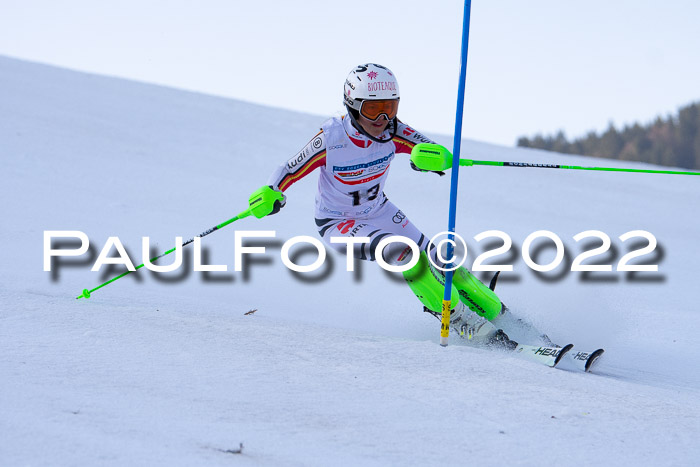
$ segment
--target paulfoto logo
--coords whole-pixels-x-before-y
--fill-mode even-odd
[[[164,273],[176,271],[183,263],[183,247],[193,242],[193,272],[228,272],[228,266],[224,264],[214,265],[202,263],[201,237],[195,237],[183,243],[182,237],[176,237],[173,248],[154,258],[150,258],[151,245],[149,237],[142,237],[141,265],[136,266],[118,237],[109,236],[90,270],[96,272],[106,265],[121,265],[132,272],[142,267],[154,272]],[[614,250],[610,236],[599,230],[588,230],[579,233],[572,238],[578,243],[586,239],[593,239],[601,245],[581,252],[571,262],[569,270],[575,272],[658,272],[658,264],[630,264],[631,260],[654,254],[657,248],[657,238],[648,231],[640,230],[629,231],[617,237],[622,243],[635,238],[641,239],[642,245],[623,255],[613,269],[613,264],[598,264],[589,260],[596,257],[608,258],[610,251]],[[537,272],[548,272],[559,268],[568,254],[560,236],[548,230],[538,230],[527,236],[521,246],[520,256],[529,268]],[[325,264],[327,256],[326,246],[316,237],[302,235],[293,237],[284,242],[280,251],[280,259],[287,268],[294,272],[303,273],[316,271]],[[404,236],[389,236],[380,240],[373,248],[377,264],[383,269],[390,272],[404,272],[415,266],[419,260],[420,248],[413,240]],[[46,272],[52,271],[52,258],[73,257],[85,255],[90,247],[90,240],[83,231],[44,231],[43,244],[43,265]],[[430,239],[428,251],[435,249],[436,262],[430,254],[429,259],[434,267],[444,272],[453,271],[465,264],[468,256],[467,242],[458,233],[442,232]],[[492,238],[503,244],[478,255],[469,269],[473,272],[493,271],[510,272],[514,270],[513,263],[495,264],[485,262],[500,256],[513,257],[513,241],[507,233],[497,230],[490,230],[476,234],[473,238],[477,243]],[[257,231],[234,231],[234,271],[242,272],[245,255],[263,255],[267,253],[265,246],[246,246],[243,241],[276,238],[276,231],[267,230]],[[347,272],[354,271],[354,248],[371,242],[370,237],[331,237],[331,243],[345,246]],[[391,264],[386,261],[383,254],[386,247],[395,243],[406,246],[412,251],[411,260],[401,264]],[[290,257],[290,250],[297,245],[311,246],[317,250],[317,257],[310,265],[297,265]],[[542,265],[533,258],[533,244],[540,242],[539,252],[544,247],[555,248],[554,259]],[[77,239],[81,244],[76,248],[53,248],[54,239]],[[153,263],[157,259],[174,252],[176,257],[171,264],[159,266]],[[110,255],[116,250],[116,256]]]

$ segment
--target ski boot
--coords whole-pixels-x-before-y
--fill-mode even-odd
[[[486,318],[468,308],[464,303],[460,302],[451,312],[451,326],[457,330],[461,337],[469,340],[476,339],[476,342],[485,346],[493,348],[498,348],[506,350],[513,350],[517,347],[518,343],[511,340],[503,330],[498,328]]]
[[[457,332],[461,338],[471,341],[476,345],[497,349],[508,350],[514,350],[518,345],[518,343],[510,339],[507,334],[485,318],[474,312],[460,301],[451,312],[450,319],[451,328]],[[436,317],[437,319],[441,319],[441,313],[432,310],[424,305],[424,311]]]

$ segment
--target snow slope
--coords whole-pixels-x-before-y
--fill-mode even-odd
[[[296,235],[313,235],[313,175],[290,188],[287,206],[279,215],[260,220],[248,218],[204,238],[209,264],[227,264],[228,273],[193,273],[191,263],[166,277],[140,271],[97,291],[90,300],[74,300],[81,290],[108,280],[116,271],[90,272],[92,263],[109,236],[118,236],[138,265],[142,236],[149,236],[159,252],[172,247],[175,236],[191,237],[245,210],[248,195],[265,182],[271,170],[305,144],[325,118],[144,84],[86,74],[0,57],[0,135],[2,212],[0,298],[0,465],[454,465],[696,465],[700,457],[700,377],[698,373],[700,317],[696,299],[699,222],[700,177],[688,177],[480,167],[461,169],[457,230],[470,244],[469,264],[485,248],[472,237],[493,228],[511,235],[515,253],[494,259],[514,263],[515,271],[503,274],[498,292],[515,313],[535,323],[559,343],[573,342],[586,351],[602,345],[608,351],[594,374],[552,370],[507,355],[471,348],[454,338],[448,348],[438,346],[438,321],[423,313],[407,287],[372,264],[358,264],[358,273],[344,271],[345,258],[333,255],[326,271],[295,276],[281,264],[280,243]],[[617,237],[631,230],[646,229],[658,238],[657,254],[643,258],[659,264],[659,273],[596,273],[587,277],[560,269],[540,277],[527,267],[518,253],[528,234],[542,228],[556,233],[565,242],[569,261],[584,249],[572,237],[592,228],[610,235],[615,251],[601,258],[614,265],[631,248]],[[385,192],[427,235],[445,229],[450,178],[416,173],[398,158]],[[639,167],[648,166],[500,147],[464,140],[462,156],[480,159]],[[44,230],[81,230],[91,238],[92,258],[67,259],[51,273],[42,271]],[[247,273],[234,272],[234,230],[276,230],[265,257],[250,264]],[[545,249],[538,262],[547,263],[554,253]],[[309,253],[298,260],[308,265],[314,258]],[[433,136],[449,147],[450,137]]]

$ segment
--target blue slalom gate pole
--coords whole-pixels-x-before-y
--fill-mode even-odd
[[[447,243],[446,259],[448,263],[453,260],[454,248],[454,235],[456,223],[456,211],[459,170],[454,168],[459,167],[464,99],[466,80],[471,0],[465,0],[461,54],[460,69],[453,148],[453,169],[451,173],[451,185],[449,211],[448,236],[451,241]],[[451,293],[453,277],[453,270],[448,270],[445,276],[445,287],[442,308],[440,345],[447,346],[449,334],[451,303]]]

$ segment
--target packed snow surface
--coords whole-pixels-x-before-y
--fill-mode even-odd
[[[697,465],[700,460],[700,408],[698,276],[700,225],[700,177],[493,167],[462,168],[460,174],[457,230],[469,245],[468,266],[482,252],[500,245],[494,238],[477,243],[473,236],[488,230],[502,230],[514,240],[511,250],[488,261],[515,265],[513,272],[503,273],[497,291],[515,315],[533,323],[560,344],[573,342],[578,350],[607,349],[594,374],[552,369],[505,354],[471,347],[455,335],[446,349],[438,345],[439,323],[425,312],[402,281],[371,263],[357,263],[355,272],[345,271],[345,258],[332,253],[321,271],[293,275],[280,261],[281,243],[300,235],[316,235],[312,208],[317,176],[311,175],[289,189],[287,205],[280,214],[259,220],[250,216],[202,239],[205,264],[227,265],[227,272],[193,273],[191,245],[180,270],[165,275],[141,270],[96,291],[89,300],[75,297],[122,272],[118,266],[89,270],[110,236],[118,236],[136,265],[141,263],[141,239],[147,235],[158,253],[174,247],[176,235],[187,239],[244,211],[249,194],[265,183],[273,168],[295,154],[316,132],[324,118],[215,97],[76,72],[0,57],[0,136],[2,213],[0,299],[0,465]],[[446,229],[449,178],[411,171],[406,156],[398,155],[385,193],[429,237]],[[640,168],[653,166],[508,148],[464,140],[461,156],[476,159]],[[550,230],[563,240],[566,254],[562,267],[538,274],[522,260],[522,246],[529,233]],[[43,270],[45,230],[85,231],[91,250],[84,256],[58,259],[49,273]],[[615,270],[623,255],[648,243],[640,238],[621,242],[620,235],[635,230],[649,231],[659,241],[655,251],[629,263],[659,264],[658,272],[624,273]],[[595,237],[576,242],[573,236],[590,229],[606,233],[613,243],[608,251],[583,263],[612,264],[613,272],[570,272],[574,257],[601,244]],[[267,249],[265,255],[252,255],[243,272],[234,271],[234,232],[274,230],[277,237],[254,241]],[[529,250],[541,265],[555,257],[551,241],[541,239]],[[311,264],[316,254],[302,249],[295,258],[299,264]],[[449,136],[431,136],[451,148]]]

